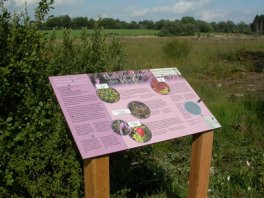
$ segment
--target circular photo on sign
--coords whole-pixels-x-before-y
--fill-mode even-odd
[[[129,127],[128,123],[122,120],[115,120],[114,122],[113,120],[112,126],[112,130],[116,133],[123,136],[127,135],[133,130]]]
[[[187,111],[191,114],[196,115],[200,115],[201,113],[201,109],[199,105],[194,102],[190,101],[189,101],[185,103],[184,106]]]
[[[107,88],[105,89],[97,89],[97,94],[99,98],[105,102],[110,103],[115,103],[119,101],[120,99],[120,94],[113,88]]]
[[[150,130],[146,125],[142,124],[141,125],[136,127],[132,127],[132,130],[130,134],[128,135],[135,141],[141,143],[147,142],[152,138],[152,134]]]
[[[160,82],[156,79],[152,79],[151,81],[151,85],[150,83],[152,89],[159,94],[164,95],[168,95],[171,91],[169,85],[165,82]]]
[[[133,101],[128,104],[128,108],[131,112],[132,115],[137,118],[144,119],[149,117],[151,113],[151,112],[148,106],[145,104],[141,102],[137,101]]]

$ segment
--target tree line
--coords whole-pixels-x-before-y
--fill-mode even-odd
[[[254,19],[252,24],[251,25],[252,32],[253,32],[258,35],[263,35],[264,33],[264,15],[256,15]]]
[[[92,18],[84,17],[76,17],[72,18],[68,15],[62,15],[49,18],[42,26],[42,29],[48,30],[53,29],[61,29],[65,28],[72,29],[84,29],[82,28],[92,29],[96,26],[94,25],[97,24],[105,29],[151,29],[160,30],[160,36],[181,35],[193,35],[196,33],[221,32],[226,33],[235,33],[250,34],[254,33],[258,35],[262,35],[264,31],[263,32],[263,27],[264,15],[256,15],[256,16],[251,24],[247,24],[242,21],[239,23],[235,23],[229,20],[225,21],[215,22],[207,22],[202,20],[198,20],[192,17],[188,16],[182,17],[181,19],[171,20],[166,20],[162,19],[158,21],[147,20],[126,22],[118,19],[108,18],[101,18],[97,20]]]

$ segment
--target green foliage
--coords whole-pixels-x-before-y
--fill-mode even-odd
[[[228,33],[231,32],[235,32],[245,34],[251,34],[250,25],[243,22],[236,24],[231,21],[221,21],[217,23],[215,22],[210,23],[201,20],[197,20],[192,17],[188,16],[184,16],[181,20],[173,20],[171,21],[162,19],[158,21],[146,20],[136,22],[136,21],[127,22],[125,21],[120,21],[119,19],[105,18],[101,18],[97,21],[91,18],[89,19],[86,17],[79,17],[71,18],[67,15],[58,16],[49,18],[46,22],[42,24],[42,29],[49,30],[53,29],[60,30],[64,28],[76,29],[80,30],[84,28],[91,29],[95,27],[95,22],[105,29],[118,30],[113,32],[119,32],[119,30],[149,30],[160,30],[159,36],[186,35],[193,35],[197,33],[220,32],[224,32]],[[259,32],[261,24],[259,20],[254,20],[251,25],[253,32]],[[259,25],[255,26],[257,21],[258,21]],[[263,31],[261,28],[261,35]],[[257,14],[258,18],[256,19],[260,18]]]
[[[71,37],[69,31],[65,29],[63,43],[59,47],[56,42],[54,34],[49,42],[38,28],[45,18],[53,1],[42,0],[36,10],[36,17],[33,22],[24,11],[18,14],[10,14],[1,3],[0,26],[0,50],[3,55],[0,60],[0,110],[0,185],[0,197],[83,197],[83,189],[82,161],[71,139],[63,117],[54,98],[53,93],[49,85],[48,76],[52,75],[107,71],[109,64],[111,70],[123,69],[125,54],[118,40],[114,39],[108,43],[98,27],[89,38],[84,31],[80,41]]]
[[[81,193],[80,189],[82,185],[80,163],[73,149],[73,145],[68,136],[63,119],[54,100],[50,100],[51,91],[48,85],[48,63],[45,58],[47,53],[46,48],[46,40],[38,30],[39,25],[48,11],[52,2],[45,1],[41,1],[36,11],[37,16],[35,21],[31,21],[25,12],[11,15],[5,8],[1,6],[2,11],[0,16],[1,20],[0,26],[1,32],[0,38],[1,42],[0,51],[5,55],[1,57],[1,64],[0,71],[1,77],[0,84],[0,91],[1,95],[0,104],[1,111],[0,116],[0,181],[1,185],[0,190],[0,197],[44,197],[65,196],[78,197]]]
[[[163,52],[164,52],[166,56],[174,58],[187,57],[191,49],[191,45],[187,41],[177,40],[179,39],[174,39],[170,41],[166,43],[166,44],[163,48]]]
[[[264,31],[264,15],[256,15],[252,23],[251,24],[251,28],[252,32],[253,32],[257,35],[263,35]]]
[[[187,40],[191,45],[188,56],[177,59],[162,56],[164,45],[174,38],[132,38],[134,39],[124,38],[123,41],[129,55],[128,64],[134,68],[138,68],[153,67],[151,68],[167,67],[172,65],[177,66],[218,120],[223,127],[215,131],[214,136],[214,146],[213,155],[210,173],[209,197],[262,197],[263,193],[263,172],[260,168],[264,166],[263,155],[263,135],[264,127],[263,122],[264,102],[263,81],[263,72],[257,73],[249,67],[255,68],[255,63],[262,63],[264,40],[261,38],[251,36],[231,35],[223,35],[220,34],[209,37],[177,38],[181,41]],[[149,191],[144,193],[150,196],[159,193],[161,197],[165,192],[165,197],[187,197],[190,148],[191,143],[187,136],[176,140],[153,145],[152,151],[148,153],[146,158],[143,158],[144,155],[139,155],[137,159],[143,159],[141,164],[150,163],[145,161],[152,161],[158,168],[145,171],[147,172],[158,169],[160,174],[152,178],[160,181],[161,188],[156,191]],[[135,184],[126,181],[131,177],[121,178],[123,182],[123,187],[129,188]],[[131,163],[125,158],[119,164],[126,162]],[[145,197],[142,191],[139,197]],[[127,175],[132,172],[127,170],[126,175]],[[122,171],[121,175],[126,173]],[[116,178],[118,174],[112,177]],[[146,174],[140,174],[142,177]]]
[[[63,118],[48,81],[48,76],[54,75],[119,70],[124,69],[126,55],[120,41],[106,36],[98,26],[91,34],[84,29],[79,38],[74,38],[69,30],[64,30],[63,40],[57,40],[55,31],[49,42],[38,28],[45,18],[52,1],[43,0],[36,12],[36,21],[31,21],[25,12],[14,15],[9,13],[5,8],[1,7],[0,22],[0,51],[2,55],[0,61],[0,197],[83,197],[83,183],[82,162],[72,141]],[[214,151],[211,171],[209,196],[216,197],[262,197],[264,187],[263,162],[263,92],[257,100],[253,93],[241,95],[224,83],[232,80],[229,73],[235,69],[240,69],[251,62],[257,56],[262,65],[263,52],[263,41],[254,39],[232,42],[215,38],[202,38],[185,40],[173,40],[163,47],[168,38],[136,38],[130,39],[122,38],[130,55],[129,68],[139,69],[147,67],[166,67],[181,63],[184,67],[178,66],[221,123],[223,127],[215,133]],[[188,188],[189,161],[191,140],[189,136],[176,140],[170,141],[111,155],[111,192],[114,197],[186,197]],[[160,56],[168,44],[168,55],[173,51],[171,58]],[[241,47],[254,52],[241,57]],[[186,18],[184,23],[194,25]],[[242,73],[241,80],[238,84],[244,81]],[[219,81],[224,84],[216,86]]]
[[[56,41],[52,39],[49,45],[54,47],[51,49],[53,58],[51,59],[51,63],[50,72],[56,74],[85,73],[90,73],[108,71],[113,71],[122,70],[125,64],[125,58],[126,56],[121,44],[116,38],[109,39],[107,40],[106,36],[102,34],[101,28],[96,28],[90,36],[85,29],[82,32],[79,40],[70,36],[70,31],[66,29],[63,36],[62,46],[54,44]]]
[[[192,36],[196,32],[195,28],[195,24],[191,23],[185,23],[178,21],[174,21],[176,22],[169,22],[164,25],[159,34],[159,36],[163,36],[161,37],[168,36]]]

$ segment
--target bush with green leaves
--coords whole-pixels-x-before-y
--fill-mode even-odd
[[[65,30],[64,32],[62,45],[55,45],[53,40],[50,41],[53,48],[51,51],[53,52],[53,58],[51,60],[52,67],[51,68],[52,72],[63,74],[84,73],[89,73],[109,71],[116,71],[124,69],[126,55],[124,50],[118,39],[114,37],[110,39],[103,35],[101,27],[96,27],[90,36],[84,28],[80,39],[72,38],[70,35],[70,30]]]
[[[174,39],[168,42],[167,42],[165,46],[163,46],[163,51],[165,54],[167,56],[171,58],[179,58],[188,56],[189,53],[191,49],[191,44],[184,40]]]
[[[105,71],[110,64],[112,70],[122,69],[125,55],[119,42],[114,39],[109,43],[104,37],[98,28],[89,39],[84,35],[82,42],[76,41],[70,38],[66,30],[62,46],[55,43],[58,41],[49,41],[39,30],[54,0],[41,0],[36,10],[35,20],[31,20],[26,11],[15,14],[10,13],[4,6],[4,2],[0,1],[0,50],[1,54],[0,65],[0,176],[0,197],[83,197],[83,182],[82,161],[73,143],[65,122],[48,80],[48,76],[53,75]]]

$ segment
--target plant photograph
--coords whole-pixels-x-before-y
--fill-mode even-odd
[[[116,90],[113,88],[107,88],[103,89],[97,89],[97,96],[103,101],[107,103],[115,103],[119,101],[120,99],[120,95],[117,90]]]
[[[151,131],[150,130],[146,125],[142,124],[141,125],[136,127],[132,127],[132,132],[128,135],[135,141],[141,143],[147,142],[151,139],[152,135]]]
[[[164,95],[168,95],[170,92],[171,91],[169,85],[165,82],[160,82],[156,79],[154,77],[151,81],[151,88],[156,92],[159,94]]]
[[[124,136],[130,134],[132,130],[131,127],[129,127],[128,123],[122,120],[115,120],[114,122],[113,120],[112,127],[113,131],[118,134]]]
[[[148,106],[142,102],[138,101],[133,101],[129,102],[128,106],[127,106],[133,116],[140,119],[145,119],[149,117],[150,117],[151,113],[151,112]]]

